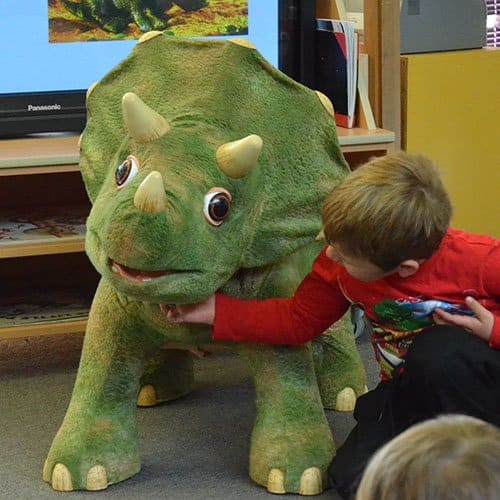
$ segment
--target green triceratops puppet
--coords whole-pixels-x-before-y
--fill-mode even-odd
[[[97,490],[126,479],[140,471],[136,405],[151,405],[185,395],[193,388],[193,350],[211,350],[211,329],[203,325],[173,325],[168,322],[161,305],[199,302],[217,291],[244,298],[282,297],[291,295],[319,252],[320,206],[325,194],[349,171],[339,145],[328,99],[292,80],[270,65],[255,49],[240,42],[177,39],[152,31],[141,38],[129,56],[88,92],[88,121],[80,142],[82,174],[93,206],[87,222],[86,252],[102,277],[91,308],[77,378],[69,408],[44,465],[44,478],[57,490]],[[305,495],[321,493],[326,469],[336,451],[323,407],[352,410],[357,395],[365,391],[365,375],[347,318],[314,342],[299,347],[232,344],[246,360],[256,388],[256,419],[251,439],[250,477],[273,493],[298,492]]]

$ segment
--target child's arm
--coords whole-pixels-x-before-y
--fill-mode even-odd
[[[315,262],[312,270],[301,283],[293,297],[284,299],[250,300],[243,300],[218,294],[199,304],[183,306],[174,306],[167,311],[167,316],[173,323],[198,322],[214,325],[213,339],[219,341],[253,342],[270,344],[295,345],[307,342],[318,336],[345,313],[350,305],[343,295],[337,282],[336,275],[341,268],[322,253]]]

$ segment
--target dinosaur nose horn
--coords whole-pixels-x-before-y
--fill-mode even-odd
[[[134,196],[134,205],[139,211],[152,214],[158,213],[164,210],[167,206],[168,200],[165,191],[161,174],[156,171],[152,171],[142,182],[139,186]]]

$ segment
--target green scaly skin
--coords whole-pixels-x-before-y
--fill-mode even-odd
[[[193,386],[191,354],[181,347],[203,348],[211,343],[211,330],[203,325],[171,325],[159,305],[191,303],[204,299],[217,291],[243,298],[285,297],[292,294],[322,246],[313,239],[320,229],[320,207],[326,193],[348,170],[339,147],[334,123],[315,94],[270,66],[256,51],[230,42],[182,40],[160,35],[137,45],[129,56],[99,82],[88,98],[88,122],[81,141],[81,170],[93,207],[87,222],[86,253],[102,277],[91,308],[78,375],[67,414],[49,452],[43,476],[56,487],[52,473],[56,464],[63,464],[71,477],[71,489],[88,489],[87,472],[97,464],[105,469],[107,478],[102,487],[130,477],[139,470],[135,398],[141,385],[153,384],[159,400],[169,400],[189,392]],[[341,322],[315,342],[297,347],[250,345],[233,345],[245,359],[255,382],[257,415],[252,435],[249,473],[254,481],[267,487],[269,472],[276,468],[283,473],[286,492],[299,492],[302,472],[316,466],[323,475],[336,450],[322,406],[333,407],[337,393],[347,386],[362,394],[366,379],[348,322]],[[158,139],[138,144],[127,132],[122,118],[121,97],[130,90],[170,122],[171,130]],[[220,145],[257,133],[265,144],[256,164],[244,178],[231,179],[218,166],[214,154]],[[169,204],[156,214],[137,210],[133,201],[137,188],[151,171],[160,172]],[[226,220],[218,228],[208,224],[203,214],[203,198],[212,187],[222,187],[232,194],[232,207]],[[169,272],[164,276],[141,282],[124,278],[110,268],[110,259],[135,270]],[[139,172],[118,189],[115,182],[115,169],[130,154],[139,161]],[[166,344],[175,349],[164,353],[160,349]]]

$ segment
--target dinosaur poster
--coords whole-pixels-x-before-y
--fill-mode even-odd
[[[172,36],[206,37],[213,36],[244,35],[248,34],[248,0],[93,0],[48,0],[49,42],[66,42],[137,39],[145,32],[158,29]]]

